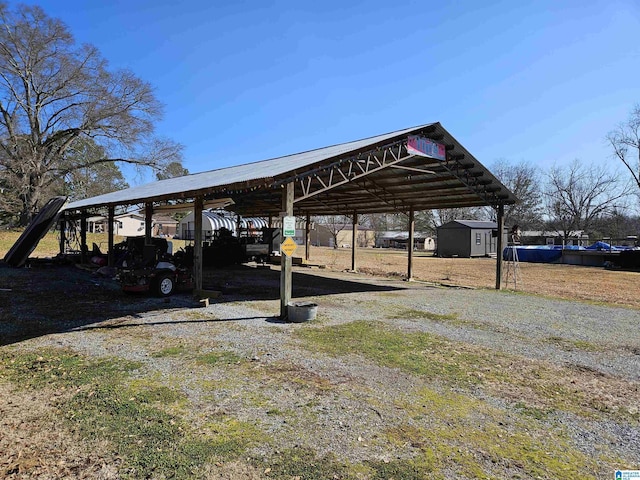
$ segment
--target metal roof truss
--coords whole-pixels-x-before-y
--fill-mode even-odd
[[[454,145],[446,145],[446,160],[431,159],[407,153],[407,137],[392,143],[320,166],[276,182],[273,186],[281,186],[292,181],[296,182],[294,203],[302,210],[312,214],[331,210],[342,213],[356,210],[364,213],[393,210],[407,212],[412,205],[415,209],[428,208],[446,208],[472,205],[498,205],[508,200],[508,195],[500,195],[500,189],[472,162],[464,162],[466,154],[454,152]],[[432,140],[442,140],[442,135],[425,135]],[[398,170],[404,171],[407,175],[398,175]]]

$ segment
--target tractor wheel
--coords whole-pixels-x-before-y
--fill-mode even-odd
[[[159,296],[166,297],[172,295],[175,289],[175,279],[174,275],[170,274],[162,274],[157,277],[156,282],[156,292]]]

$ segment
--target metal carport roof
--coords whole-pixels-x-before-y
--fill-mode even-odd
[[[494,206],[515,203],[516,197],[501,183],[447,131],[438,123],[432,123],[368,138],[282,157],[159,181],[74,202],[65,206],[65,211],[87,210],[105,206],[130,205],[147,202],[159,202],[203,196],[205,200],[226,197],[232,198],[235,203],[231,209],[238,214],[255,216],[278,215],[282,206],[282,186],[293,181],[295,185],[294,211],[296,215],[372,213],[488,205]],[[409,135],[417,135],[443,145],[447,153],[444,160],[413,155],[406,149]]]

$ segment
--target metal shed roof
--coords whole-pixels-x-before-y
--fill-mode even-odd
[[[291,181],[295,182],[295,214],[373,213],[467,206],[510,204],[516,201],[514,195],[503,185],[438,123],[432,123],[355,141],[263,161],[163,180],[70,203],[65,208],[68,212],[105,206],[127,205],[187,198],[203,195],[205,200],[230,196],[235,203],[232,211],[244,215],[277,215],[281,210],[282,186]],[[407,149],[408,135],[419,135],[444,145],[446,149],[446,160],[413,155]]]
[[[474,220],[453,220],[438,227],[438,229],[455,228],[460,228],[483,229],[493,229],[497,228],[497,222]]]

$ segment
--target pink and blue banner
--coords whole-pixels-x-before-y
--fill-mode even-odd
[[[442,160],[446,160],[446,153],[445,146],[435,142],[427,138],[419,136],[412,135],[408,137],[407,146],[407,152],[410,154],[422,156]]]

